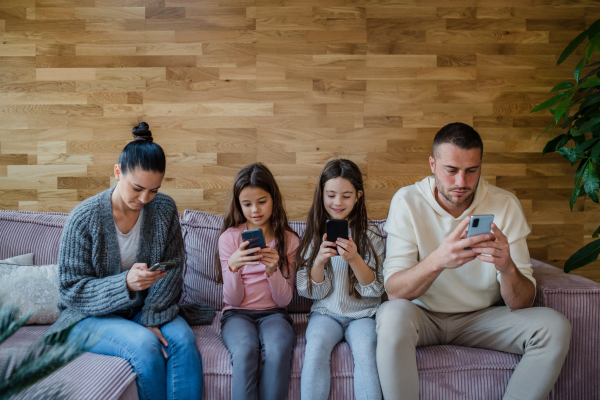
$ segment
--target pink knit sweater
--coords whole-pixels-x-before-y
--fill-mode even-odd
[[[296,266],[295,259],[299,241],[298,237],[290,232],[286,232],[287,255],[289,268],[289,278],[285,279],[279,267],[270,278],[267,273],[265,265],[261,263],[257,265],[245,265],[233,273],[228,264],[228,260],[242,242],[241,233],[246,229],[246,224],[242,224],[228,229],[219,237],[219,254],[221,262],[224,283],[223,288],[225,306],[222,311],[233,309],[262,310],[280,307],[286,307],[292,299],[294,288],[294,280],[296,273]],[[271,248],[275,248],[275,241],[268,243]]]

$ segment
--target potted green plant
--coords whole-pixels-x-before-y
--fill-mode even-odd
[[[557,61],[557,65],[561,64],[587,39],[581,58],[574,70],[574,80],[562,81],[550,91],[557,94],[533,109],[530,113],[548,109],[554,118],[552,122],[539,136],[550,129],[550,137],[557,126],[563,132],[547,142],[542,153],[556,152],[570,162],[572,167],[577,165],[574,182],[574,188],[570,197],[570,206],[571,210],[579,197],[588,196],[594,203],[599,203],[600,135],[600,61],[590,62],[595,52],[600,53],[600,19],[569,43]],[[564,265],[566,273],[595,261],[600,254],[600,238],[587,244],[572,255]],[[596,239],[600,233],[600,226],[591,236]]]

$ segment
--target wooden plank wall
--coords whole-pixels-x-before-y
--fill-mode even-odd
[[[573,59],[556,68],[556,59],[568,42],[600,16],[600,4],[594,0],[60,0],[0,0],[0,209],[69,212],[76,204],[111,185],[112,168],[124,144],[130,140],[130,128],[142,119],[149,123],[158,143],[168,152],[168,165],[164,191],[175,198],[180,208],[222,213],[236,170],[257,160],[267,163],[281,184],[291,220],[305,218],[317,177],[326,160],[344,156],[357,162],[367,177],[367,204],[372,218],[385,218],[394,191],[430,174],[427,162],[434,133],[448,122],[461,121],[473,125],[485,139],[484,176],[489,181],[518,195],[533,231],[529,239],[532,257],[560,266],[577,249],[589,240],[600,219],[600,209],[588,200],[579,202],[574,213],[567,207],[574,174],[566,161],[554,155],[540,156],[545,141],[534,140],[550,119],[548,114],[527,115],[531,108],[548,97],[548,90],[558,82],[572,77]],[[599,263],[579,272],[600,282]]]

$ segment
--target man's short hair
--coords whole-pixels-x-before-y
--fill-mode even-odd
[[[481,149],[481,155],[483,155],[483,143],[479,134],[469,125],[457,122],[455,123],[450,123],[439,130],[434,139],[432,150],[435,159],[437,147],[445,143],[450,143],[462,149],[467,150],[475,148]]]

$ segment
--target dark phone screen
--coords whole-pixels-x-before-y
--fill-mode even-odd
[[[349,237],[348,233],[348,229],[349,229],[347,220],[327,220],[326,225],[327,241],[333,242],[337,241],[338,238],[342,238],[347,240]]]
[[[251,242],[246,246],[246,249],[257,248],[255,247],[265,248],[266,246],[264,235],[261,229],[257,228],[258,229],[246,230],[242,232],[242,240]],[[255,254],[253,253],[248,256],[252,256]]]

